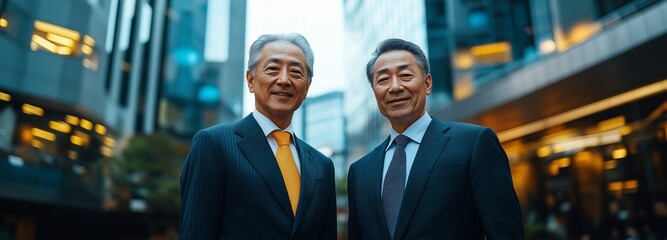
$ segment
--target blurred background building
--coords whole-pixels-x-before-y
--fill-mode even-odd
[[[378,111],[372,89],[365,76],[365,66],[378,42],[393,37],[409,40],[423,47],[429,58],[434,82],[427,109],[432,116],[448,121],[463,121],[488,126],[496,131],[508,154],[516,190],[523,209],[527,239],[665,239],[667,222],[667,82],[667,0],[368,0],[341,0],[344,35],[343,48],[346,79],[331,79],[324,75],[316,81],[345,81],[344,88],[308,98],[295,114],[293,125],[298,136],[332,158],[336,168],[339,215],[339,238],[345,239],[346,206],[345,181],[348,166],[388,137],[390,125]],[[176,235],[178,214],[178,174],[191,137],[197,130],[216,124],[235,121],[242,117],[247,17],[246,0],[0,0],[0,219],[0,239],[99,239],[167,237]]]
[[[380,41],[392,37],[401,38],[415,43],[427,52],[427,40],[425,2],[421,0],[397,1],[391,1],[373,0],[369,1],[353,0],[343,0],[344,19],[345,65],[348,83],[345,92],[345,114],[347,121],[347,140],[350,161],[355,161],[382,142],[389,134],[389,122],[379,113],[370,83],[366,79],[365,70],[366,64],[371,57],[372,52]],[[434,88],[439,89],[436,85],[441,85],[434,83]],[[439,94],[436,89],[434,95]]]
[[[521,202],[528,239],[568,239],[665,238],[667,222],[667,151],[667,101],[667,72],[663,67],[667,54],[667,2],[646,0],[626,1],[588,0],[583,1],[529,0],[476,1],[444,0],[377,2],[345,0],[347,42],[362,42],[357,46],[349,46],[346,55],[351,88],[347,91],[349,134],[350,164],[387,136],[389,125],[378,116],[371,90],[363,73],[363,67],[378,42],[391,36],[413,41],[424,48],[431,62],[434,92],[429,98],[428,112],[433,116],[448,121],[463,121],[487,126],[497,131],[509,157],[516,190]],[[402,15],[403,9],[410,9],[410,16]]]
[[[245,1],[123,0],[73,0],[61,1],[39,0],[1,0],[0,6],[0,109],[0,239],[60,239],[139,238],[168,233],[167,228],[175,228],[178,206],[168,212],[160,211],[150,200],[150,193],[159,191],[145,189],[138,179],[146,180],[134,169],[123,176],[124,182],[115,174],[130,169],[137,155],[125,154],[124,149],[139,149],[140,155],[151,156],[150,149],[132,146],[143,142],[132,140],[136,137],[160,132],[167,133],[165,139],[145,138],[156,147],[162,142],[176,139],[171,159],[181,160],[192,136],[198,129],[218,123],[240,119],[242,100],[243,59],[245,44]],[[214,21],[216,31],[207,31],[209,21]],[[161,162],[164,172],[172,172],[157,158],[153,164]],[[159,176],[171,176],[177,187],[177,176],[160,173]],[[174,170],[181,171],[179,163],[174,165]]]

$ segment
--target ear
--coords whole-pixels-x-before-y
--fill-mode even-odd
[[[246,73],[246,77],[248,88],[250,93],[254,93],[254,78],[252,72],[249,70],[247,70]]]
[[[429,74],[426,76],[425,83],[426,91],[426,95],[430,95],[432,90],[432,78],[431,74]]]

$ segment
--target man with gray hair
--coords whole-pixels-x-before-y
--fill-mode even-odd
[[[379,146],[350,166],[348,177],[348,203],[349,207],[348,236],[350,240],[369,239],[506,239],[518,240],[524,239],[521,211],[513,186],[508,159],[495,133],[489,128],[466,123],[446,122],[431,117],[426,111],[426,100],[432,89],[433,80],[429,71],[428,61],[422,49],[414,43],[400,39],[388,39],[380,42],[367,65],[367,77],[376,99],[380,113],[386,117],[391,125],[390,134]]]
[[[305,98],[312,80],[314,57],[308,41],[298,33],[286,34],[269,34],[261,36],[250,46],[248,68],[246,75],[248,88],[255,98],[255,110],[245,118],[233,124],[222,124],[201,130],[194,136],[191,148],[185,160],[180,181],[181,185],[181,202],[180,239],[336,239],[336,208],[334,183],[334,168],[331,160],[295,136],[291,123],[293,114]]]

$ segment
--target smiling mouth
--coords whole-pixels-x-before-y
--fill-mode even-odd
[[[284,97],[293,97],[293,94],[286,92],[272,92],[273,95],[276,95]]]
[[[387,102],[389,104],[399,103],[404,102],[410,99],[408,98],[396,98],[398,99],[393,99]]]

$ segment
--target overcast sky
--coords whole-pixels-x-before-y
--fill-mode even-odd
[[[308,96],[315,96],[335,90],[342,90],[344,86],[344,74],[342,50],[343,45],[342,41],[343,37],[342,0],[323,0],[319,1],[305,0],[247,0],[246,45],[246,54],[245,58],[247,63],[247,49],[260,35],[268,33],[283,33],[296,32],[301,34],[308,40],[315,55],[314,75]],[[244,102],[244,115],[254,110],[254,97],[248,92],[247,85],[244,89],[245,93]]]

